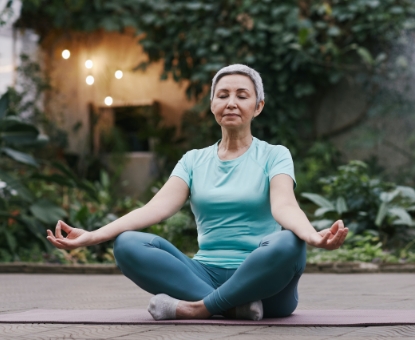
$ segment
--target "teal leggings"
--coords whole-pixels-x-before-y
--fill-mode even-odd
[[[197,261],[189,258],[181,252],[168,241],[156,235],[141,232],[131,231],[124,232],[117,237],[114,244],[114,253],[117,263],[123,274],[144,290],[153,294],[163,293],[178,299],[188,301],[196,301],[203,300],[206,307],[212,315],[218,315],[234,307],[262,299],[264,310],[264,317],[281,317],[290,315],[295,309],[298,303],[297,287],[299,279],[305,268],[306,252],[305,243],[290,231],[285,230],[268,235],[261,240],[258,248],[253,251],[237,269],[225,269],[204,265]]]

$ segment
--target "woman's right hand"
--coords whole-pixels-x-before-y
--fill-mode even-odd
[[[47,231],[47,237],[48,241],[58,248],[61,249],[71,250],[79,247],[88,246],[94,244],[93,242],[92,233],[82,229],[72,227],[62,221],[58,221],[57,226],[56,224],[55,235],[49,228]],[[65,238],[62,234],[62,230],[66,232],[67,236]]]

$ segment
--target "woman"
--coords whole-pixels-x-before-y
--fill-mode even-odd
[[[290,315],[298,305],[297,284],[305,267],[306,249],[305,244],[326,249],[337,249],[343,243],[348,231],[340,220],[336,222],[330,228],[316,232],[298,205],[293,192],[295,183],[293,163],[289,151],[284,147],[271,145],[252,136],[251,131],[251,121],[260,114],[265,104],[262,80],[256,71],[244,65],[236,64],[221,69],[213,79],[211,91],[211,110],[222,131],[222,138],[215,145],[186,153],[176,166],[167,182],[148,204],[93,232],[73,228],[59,220],[54,235],[49,229],[47,239],[58,248],[69,249],[96,244],[115,238],[114,253],[118,265],[125,275],[146,291],[156,294],[150,301],[149,311],[155,319],[194,318],[207,318],[214,314],[259,320],[263,317],[277,317]],[[189,197],[198,227],[198,238],[200,249],[192,260],[167,241],[155,235],[135,231],[160,222],[178,212]],[[61,228],[68,234],[62,237]]]

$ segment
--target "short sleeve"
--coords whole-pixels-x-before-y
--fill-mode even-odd
[[[294,183],[294,188],[296,187],[296,183],[294,171],[294,166],[291,154],[289,150],[285,147],[281,145],[275,146],[275,150],[272,154],[272,158],[268,173],[269,175],[269,182],[275,176],[279,174],[287,174],[293,179]]]
[[[190,152],[187,152],[179,161],[176,165],[171,174],[170,177],[175,176],[179,177],[185,181],[189,188],[191,188],[192,178],[191,156]]]

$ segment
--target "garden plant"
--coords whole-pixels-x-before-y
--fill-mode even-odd
[[[136,65],[135,72],[143,71],[152,63],[163,62],[162,79],[171,78],[178,82],[185,82],[188,97],[197,100],[197,105],[183,116],[180,139],[173,128],[162,131],[158,120],[148,129],[158,141],[156,152],[161,162],[161,179],[172,171],[172,167],[184,151],[212,144],[218,139],[209,110],[208,90],[212,76],[219,68],[232,63],[244,63],[255,67],[265,77],[266,107],[260,118],[253,121],[254,135],[271,143],[288,146],[294,157],[298,182],[297,195],[305,209],[311,211],[310,201],[319,207],[311,216],[317,229],[341,217],[352,231],[343,250],[331,253],[344,260],[412,261],[414,245],[414,189],[387,181],[387,176],[373,176],[369,166],[357,161],[342,166],[341,152],[330,143],[330,137],[341,135],[362,125],[371,116],[401,112],[404,105],[411,114],[412,103],[406,92],[412,73],[410,52],[415,26],[415,3],[411,0],[320,0],[316,1],[228,0],[171,1],[123,0],[91,1],[25,0],[16,27],[35,29],[40,37],[40,46],[46,48],[61,36],[70,36],[71,32],[113,31],[136,35],[149,60]],[[30,248],[32,243],[46,251],[51,252],[40,236],[59,216],[75,226],[95,229],[128,209],[139,206],[140,202],[127,198],[116,198],[112,190],[113,176],[96,171],[94,181],[85,179],[85,172],[80,175],[63,160],[51,163],[42,158],[41,145],[53,145],[39,131],[39,124],[22,119],[22,109],[13,108],[10,91],[0,100],[0,181],[0,208],[2,216],[0,241],[3,259],[21,258],[22,249]],[[318,133],[316,107],[326,92],[342,80],[360,89],[368,99],[365,108],[357,118],[331,131]],[[187,205],[178,215],[151,228],[190,253],[195,249],[195,226],[190,210]],[[415,155],[391,145],[412,160],[399,177],[410,186],[415,186]],[[106,245],[91,250],[85,258],[103,261],[110,258]],[[3,11],[2,20],[6,17],[14,1],[10,0]],[[154,193],[161,185],[159,180],[150,185]],[[377,143],[382,143],[383,135],[376,135]],[[52,129],[48,131],[49,138],[55,141]],[[324,259],[319,251],[313,259]],[[30,150],[36,151],[37,158],[31,157]]]

